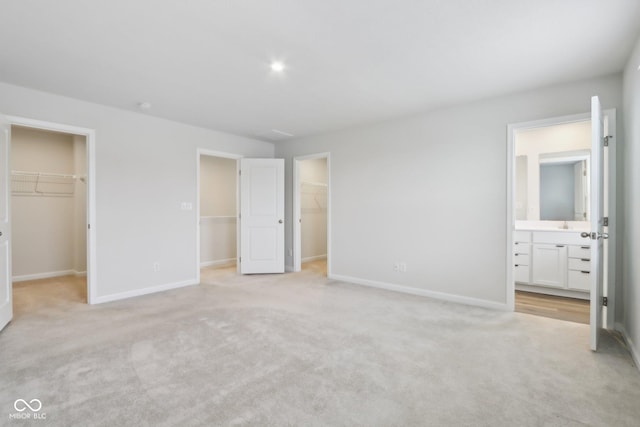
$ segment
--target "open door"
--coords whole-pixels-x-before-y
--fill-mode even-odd
[[[10,139],[10,125],[8,121],[5,117],[0,115],[0,331],[12,320],[12,288],[11,273],[10,250],[10,211],[9,207],[10,193],[10,172],[9,161]]]
[[[604,222],[603,214],[604,184],[604,166],[603,162],[604,152],[603,116],[599,98],[595,95],[592,99],[592,137],[591,160],[591,212],[590,223],[591,233],[582,233],[582,237],[591,238],[591,282],[590,305],[590,346],[593,351],[597,350],[599,337],[603,324],[603,240],[609,237],[603,232]]]
[[[240,274],[284,273],[285,250],[284,245],[284,159],[240,159]]]

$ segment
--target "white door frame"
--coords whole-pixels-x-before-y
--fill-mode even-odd
[[[236,160],[236,176],[238,176],[240,168],[240,164],[239,160],[244,157],[243,155],[206,149],[202,148],[197,148],[196,167],[196,203],[195,216],[196,220],[195,224],[196,236],[196,280],[199,284],[201,279],[200,269],[201,271],[200,260],[201,253],[200,248],[200,188],[201,184],[200,179],[200,161],[202,156],[218,157]],[[240,266],[237,261],[240,256],[240,222],[237,220],[240,207],[239,203],[240,191],[240,182],[236,178],[236,244],[237,248],[236,259],[236,270],[239,274]]]
[[[300,162],[305,160],[322,159],[326,159],[327,189],[327,276],[331,277],[332,272],[331,253],[331,183],[331,159],[330,152],[325,152],[308,155],[293,157],[293,259],[293,272],[300,272],[302,263],[301,254],[301,226],[300,222],[301,216],[300,171]]]
[[[605,294],[608,298],[608,304],[605,317],[606,327],[613,328],[615,319],[616,255],[616,142],[616,109],[611,109],[603,110],[606,124],[605,128],[610,136],[608,150],[605,155],[607,173],[605,173],[605,215],[609,217],[608,232],[610,236],[605,247]],[[515,311],[515,286],[513,274],[514,257],[513,252],[513,231],[515,224],[515,136],[516,131],[591,120],[590,112],[519,123],[509,124],[507,128],[507,174],[506,251],[507,255],[506,278],[506,292],[507,310]]]
[[[86,144],[87,192],[87,204],[86,208],[87,228],[87,300],[88,304],[93,304],[97,303],[97,271],[96,234],[97,225],[96,222],[96,206],[95,165],[96,139],[95,130],[87,128],[15,116],[6,116],[11,125],[26,127],[43,130],[66,133],[85,137]]]

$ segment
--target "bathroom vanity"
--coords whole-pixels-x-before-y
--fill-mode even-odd
[[[520,290],[585,299],[589,299],[591,269],[590,250],[591,240],[582,238],[578,230],[563,230],[519,229],[514,232],[514,279],[516,283],[516,289]]]

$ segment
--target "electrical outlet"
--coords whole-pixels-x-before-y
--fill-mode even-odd
[[[160,263],[158,262],[154,262],[153,267],[154,272],[159,272],[160,270]]]

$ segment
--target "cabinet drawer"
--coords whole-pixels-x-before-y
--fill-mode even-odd
[[[530,270],[529,266],[525,265],[519,265],[514,267],[514,279],[516,282],[525,283],[527,284],[530,283]]]
[[[529,254],[530,252],[530,244],[528,243],[519,242],[515,242],[513,246],[513,251],[514,253],[523,254]]]
[[[514,254],[514,264],[519,265],[524,265],[529,266],[530,264],[529,258],[529,254],[528,254],[516,253],[518,254]]]
[[[531,242],[531,232],[527,231],[514,231],[513,236],[513,240],[519,242]]]
[[[590,259],[591,254],[590,247],[589,245],[585,245],[581,246],[569,246],[568,251],[568,256],[571,258],[577,258]]]
[[[570,270],[568,273],[568,288],[574,290],[589,291],[591,284],[591,274],[578,271]]]
[[[569,258],[568,261],[568,266],[569,270],[586,271],[590,271],[591,269],[591,264],[589,260],[574,258]]]

